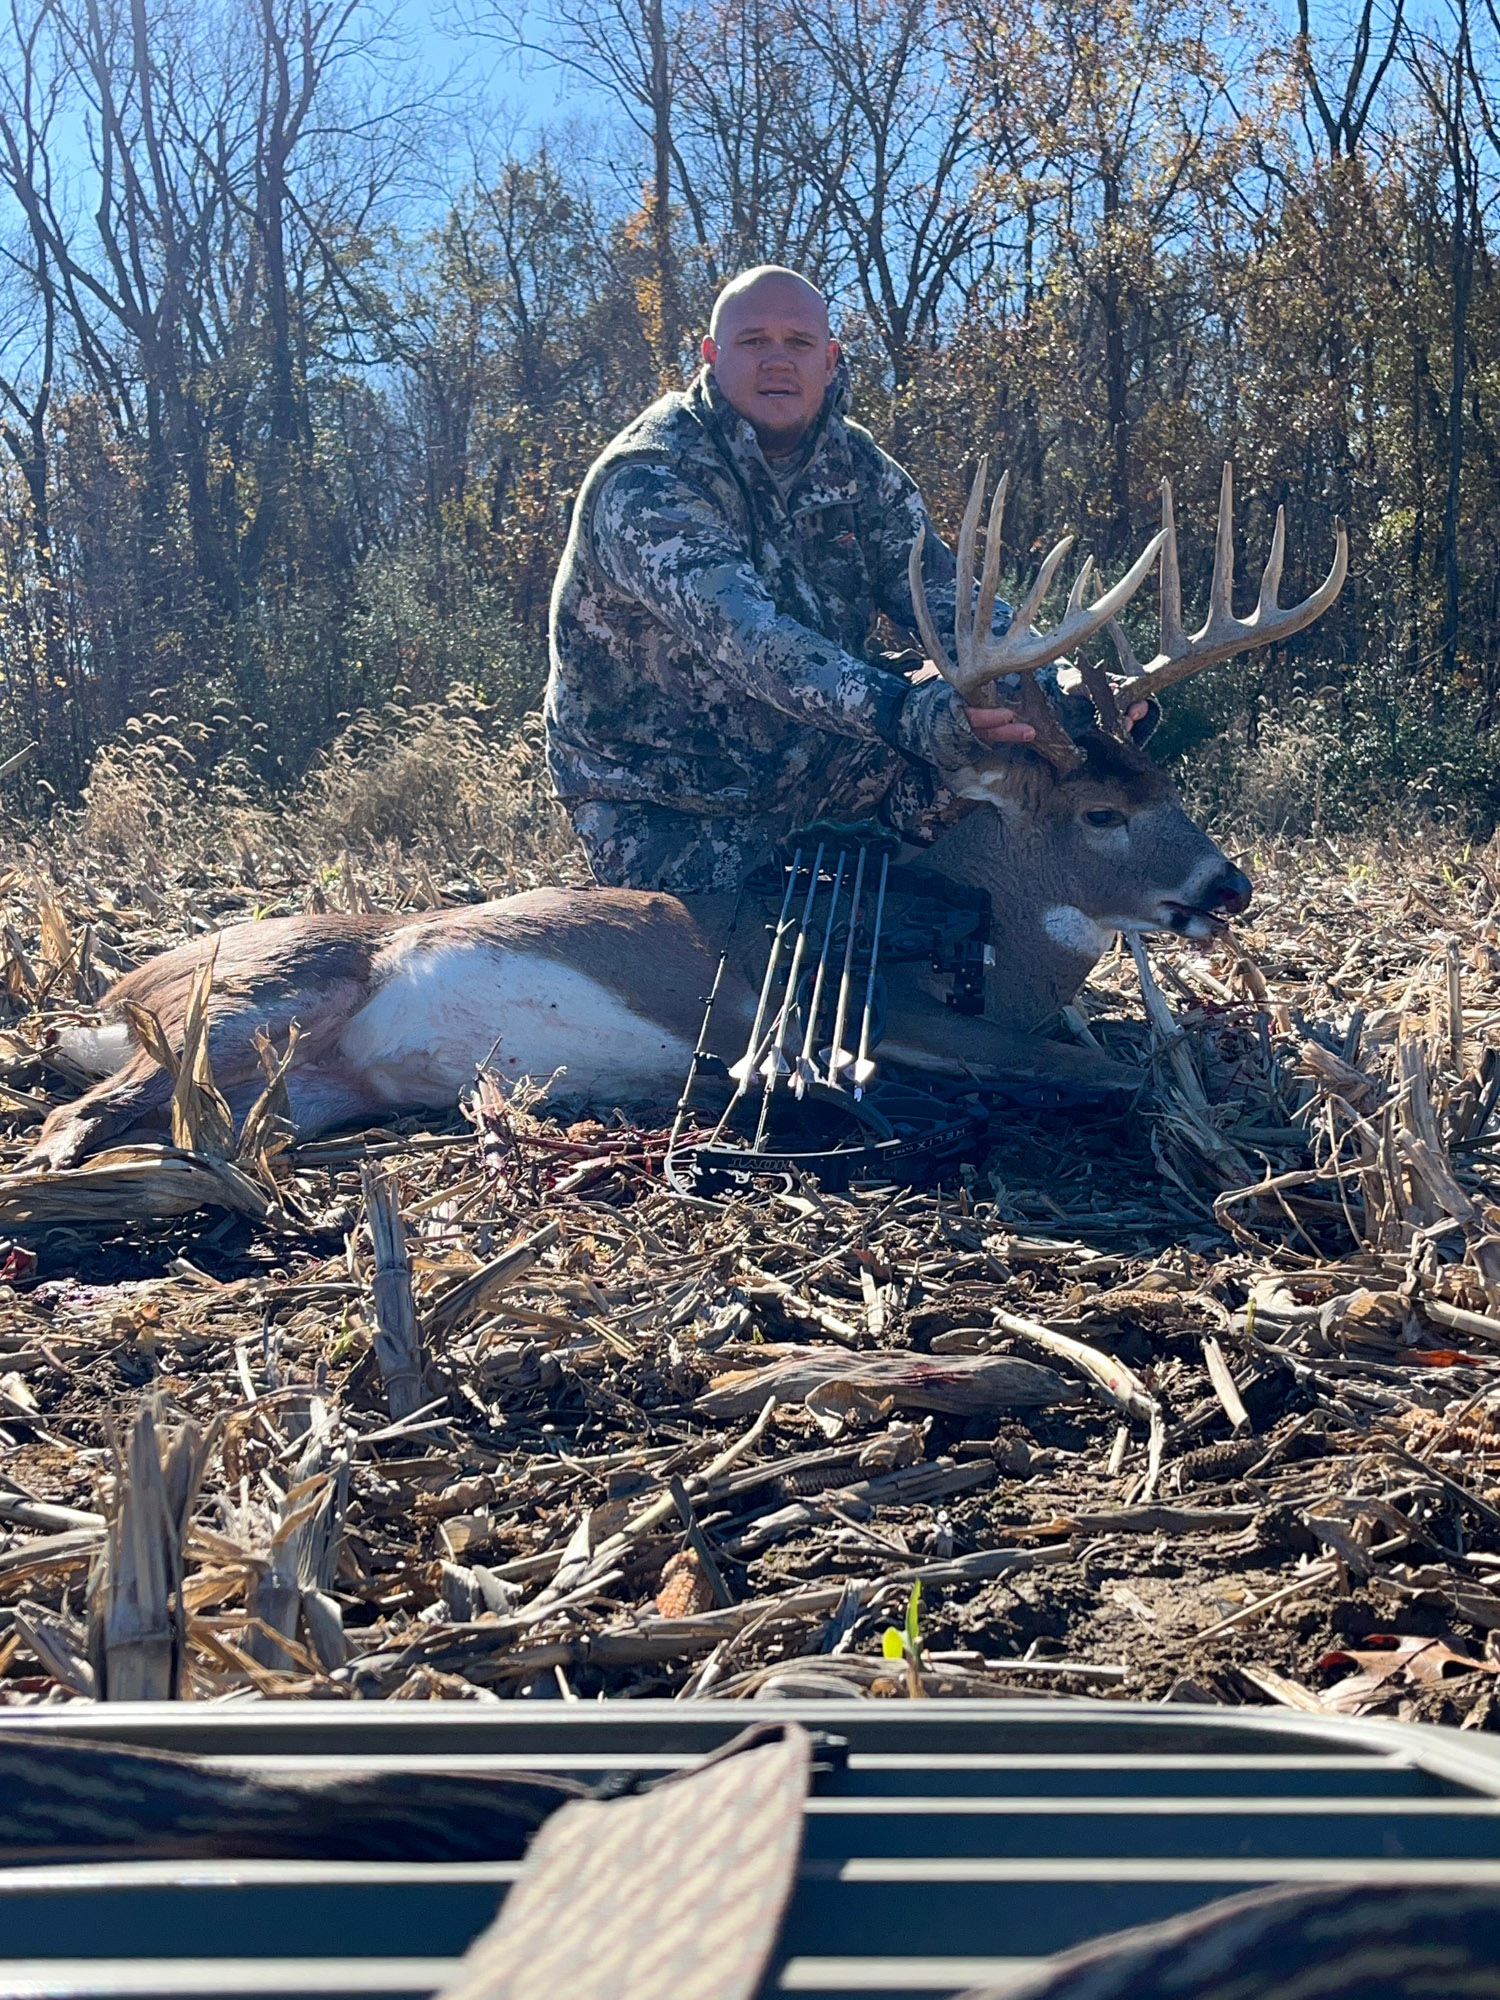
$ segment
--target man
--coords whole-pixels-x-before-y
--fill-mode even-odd
[[[774,841],[810,819],[881,816],[908,833],[930,814],[941,773],[971,764],[988,744],[1028,742],[1035,733],[1007,708],[970,709],[943,679],[914,684],[865,654],[876,613],[914,631],[907,559],[924,527],[923,581],[939,631],[952,642],[956,567],[909,476],[848,418],[849,384],[821,293],[794,272],[766,265],[737,276],[719,295],[702,349],[705,367],[689,389],[657,401],[607,446],[583,482],[553,593],[546,717],[549,771],[600,882],[689,893],[734,887]]]

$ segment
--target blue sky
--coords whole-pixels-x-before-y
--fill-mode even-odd
[[[520,54],[496,33],[477,32],[469,23],[526,8],[526,26],[533,41],[546,42],[548,0],[374,0],[368,16],[382,19],[386,29],[372,50],[378,71],[398,99],[438,107],[429,124],[437,142],[426,195],[407,186],[417,214],[434,198],[442,204],[471,176],[487,174],[509,150],[527,151],[544,128],[561,140],[569,154],[585,153],[602,176],[616,180],[622,166],[627,180],[641,167],[639,141],[616,106],[571,71],[540,56]],[[87,156],[81,124],[71,133],[64,117],[65,159],[85,179]],[[1315,15],[1336,15],[1347,0],[1315,0]]]
[[[548,40],[547,0],[385,0],[384,17],[390,24],[388,76],[400,75],[399,94],[441,103],[445,86],[452,94],[454,116],[434,119],[436,195],[444,203],[463,182],[490,174],[509,152],[528,153],[544,130],[577,165],[585,158],[598,177],[616,182],[624,162],[624,179],[633,185],[639,170],[639,142],[617,105],[566,68],[539,55],[519,52],[496,32],[476,32],[467,22],[525,10],[525,32],[537,44]]]
[[[564,69],[536,57],[521,57],[497,38],[466,28],[462,15],[490,7],[492,0],[375,0],[369,15],[383,24],[372,51],[381,77],[399,100],[440,105],[433,122],[439,156],[440,201],[482,165],[489,166],[514,145],[524,151],[544,127],[559,130],[572,122],[585,123],[593,140],[613,126],[614,110]],[[64,176],[89,186],[90,150],[77,108],[67,108],[56,119],[53,130]],[[441,110],[444,93],[451,93],[456,112],[445,119]],[[352,33],[361,39],[369,28],[356,20]],[[469,108],[465,116],[456,115],[460,97]],[[541,39],[543,16],[536,16],[534,30]]]
[[[536,57],[521,58],[496,41],[465,28],[458,5],[425,5],[422,0],[398,0],[394,19],[399,32],[407,36],[425,79],[434,84],[451,77],[481,85],[494,113],[501,118],[509,111],[526,130],[560,123],[599,107],[575,76]]]

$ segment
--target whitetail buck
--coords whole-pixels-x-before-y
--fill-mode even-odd
[[[1121,582],[1086,605],[1091,562],[1085,561],[1058,626],[1042,635],[1033,620],[1072,538],[1053,547],[1005,637],[991,639],[1006,480],[994,496],[977,596],[962,590],[953,661],[927,613],[917,545],[910,572],[922,639],[937,668],[972,702],[999,676],[1021,675],[1021,715],[1037,729],[1033,745],[988,751],[946,784],[973,807],[919,858],[924,869],[993,892],[995,957],[979,1016],[945,1009],[941,977],[919,963],[889,966],[884,1055],[903,1064],[989,1080],[1135,1087],[1137,1076],[1097,1054],[1036,1036],[1076,994],[1116,932],[1167,931],[1207,939],[1250,902],[1251,883],[1183,812],[1172,786],[1126,729],[1104,673],[1081,669],[1095,724],[1071,737],[1034,674],[1109,626],[1134,698],[1155,695],[1213,663],[1300,631],[1334,602],[1345,577],[1348,545],[1340,526],[1333,569],[1315,594],[1290,610],[1278,606],[1285,524],[1279,512],[1255,612],[1232,616],[1232,484],[1225,466],[1208,621],[1192,636],[1184,632],[1170,486],[1162,482],[1162,528]],[[532,891],[482,906],[393,915],[312,915],[238,925],[218,937],[209,1047],[215,1078],[238,1118],[263,1087],[256,1033],[283,1044],[294,1022],[302,1031],[287,1081],[291,1116],[299,1137],[394,1110],[453,1106],[486,1058],[505,1075],[543,1077],[564,1068],[563,1095],[605,1106],[671,1102],[687,1070],[735,900],[729,894],[694,897],[605,889]],[[63,1167],[133,1127],[161,1126],[172,1082],[131,1033],[126,1009],[148,1008],[180,1049],[187,1000],[213,940],[182,945],[124,977],[103,1000],[103,1027],[71,1031],[67,1052],[103,1080],[46,1120],[32,1163]],[[714,1017],[715,1053],[732,1061],[744,1048],[765,951],[751,927],[728,963]],[[1114,621],[1160,555],[1161,651],[1142,667]],[[957,549],[960,578],[973,578],[986,468],[980,465]]]

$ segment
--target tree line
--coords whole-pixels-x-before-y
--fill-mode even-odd
[[[1352,573],[1337,611],[1288,649],[1219,670],[1185,691],[1166,740],[1226,774],[1273,743],[1333,818],[1399,799],[1477,819],[1500,814],[1500,337],[1492,218],[1500,176],[1497,0],[1353,1],[1353,13],[1274,21],[1242,0],[809,0],[553,0],[545,19],[471,0],[473,37],[576,78],[588,116],[456,175],[453,101],[432,104],[368,0],[8,0],[0,44],[0,757],[32,740],[41,797],[76,797],[101,745],[151,731],[197,771],[232,757],[267,787],[290,782],[357,710],[435,698],[460,681],[503,722],[535,702],[545,670],[546,603],[573,493],[593,452],[651,396],[686,379],[718,283],[752,261],[792,263],[829,290],[865,421],[905,461],[950,529],[980,451],[1013,470],[1007,560],[1018,575],[1067,527],[1115,573],[1156,524],[1161,476],[1173,477],[1188,593],[1204,598],[1221,462],[1235,460],[1242,576],[1262,560],[1278,505],[1288,512],[1287,596],[1310,589],[1329,562],[1337,518],[1351,527]]]

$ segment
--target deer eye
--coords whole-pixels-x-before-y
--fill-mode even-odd
[[[1126,815],[1115,809],[1104,808],[1086,811],[1083,816],[1087,824],[1096,828],[1114,828],[1126,824]]]

